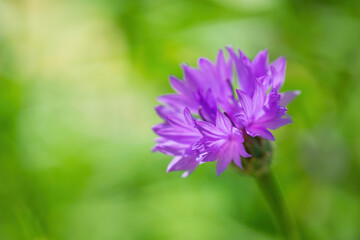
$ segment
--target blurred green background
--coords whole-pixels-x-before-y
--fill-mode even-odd
[[[228,45],[240,48],[252,58],[261,49],[269,48],[271,61],[283,54],[288,61],[285,90],[301,90],[302,94],[288,107],[295,123],[275,131],[275,152],[273,168],[290,209],[296,217],[304,239],[360,239],[360,84],[360,1],[260,0],[188,0],[176,1],[154,0],[0,0],[0,239],[88,239],[279,239],[270,210],[260,194],[254,181],[229,169],[217,179],[214,163],[202,165],[187,179],[180,178],[181,173],[164,173],[171,157],[151,152],[154,136],[151,127],[160,121],[153,110],[157,96],[172,91],[168,83],[168,74],[183,76],[179,63],[196,64],[198,57],[204,56],[214,60],[218,50]]]

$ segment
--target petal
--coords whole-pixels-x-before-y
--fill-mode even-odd
[[[182,156],[178,156],[174,157],[172,161],[169,164],[167,168],[167,172],[174,171],[180,171],[193,170],[198,166],[198,162],[196,160],[196,156],[192,155],[184,155]]]
[[[183,178],[185,178],[189,176],[195,169],[191,170],[189,170],[184,172],[181,176]]]
[[[218,140],[224,134],[220,134],[216,126],[210,123],[203,121],[197,121],[196,124],[197,127],[201,133],[204,137],[209,138],[212,140]]]
[[[205,120],[209,122],[214,123],[215,122],[216,114],[216,108],[217,110],[216,102],[215,100],[211,89],[208,89],[206,93],[206,96],[203,95],[202,91],[199,90],[198,93],[198,100],[201,107],[201,117]]]
[[[176,114],[177,112],[175,111],[169,107],[161,105],[159,105],[155,107],[155,110],[160,117],[165,120],[168,116]]]
[[[228,151],[223,151],[223,153],[219,158],[217,161],[216,170],[218,178],[220,174],[227,168],[230,163],[232,159],[231,153],[227,152]]]
[[[223,51],[224,50],[220,49],[217,56],[216,65],[220,67],[226,66],[225,65],[226,63]],[[220,68],[217,70],[221,70]]]
[[[255,79],[264,86],[265,90],[267,90],[271,85],[272,77],[271,79],[270,75],[266,74],[266,75],[261,76]]]
[[[232,64],[231,57],[228,63],[225,59],[224,54],[222,50],[219,50],[219,52],[217,56],[216,65],[216,69],[219,74],[220,79],[223,80],[232,82],[233,78],[232,68]]]
[[[292,124],[293,123],[291,118],[290,117],[286,117],[284,118],[279,118],[275,119],[262,123],[263,126],[270,129],[274,130],[280,127],[288,124]]]
[[[177,113],[178,112],[168,113],[169,114],[165,116],[166,123],[169,123],[172,127],[177,128],[190,128],[194,126],[193,121],[191,121],[187,122],[184,116],[184,112],[183,110],[183,114]],[[186,109],[188,109],[187,107]]]
[[[184,81],[183,81],[179,79],[174,76],[170,76],[169,78],[170,84],[174,90],[178,92],[179,93],[184,93],[185,95],[187,89],[186,89]]]
[[[253,60],[252,63],[252,64],[254,75],[257,78],[267,74],[268,70],[269,57],[268,56],[268,50],[266,49],[267,50],[260,51]]]
[[[210,74],[214,72],[214,64],[208,59],[204,58],[200,58],[198,61],[199,68],[204,72],[206,73],[210,73]]]
[[[160,142],[151,150],[154,152],[161,152],[168,155],[174,156],[183,154],[186,148],[188,148],[188,145],[182,144],[169,140],[167,140],[163,138],[159,138],[155,140],[158,142]]]
[[[253,111],[255,115],[258,114],[260,114],[261,111],[264,107],[266,96],[266,90],[263,86],[263,85],[258,82],[258,80],[256,80],[255,89],[252,101],[253,105]]]
[[[242,131],[238,129],[234,129],[234,131],[232,135],[231,140],[232,141],[230,145],[228,145],[232,147],[232,150],[229,152],[233,152],[233,157],[234,159],[239,155],[247,158],[251,156],[249,153],[247,153],[245,149],[243,144],[244,140]]]
[[[218,156],[218,149],[214,148],[211,149],[207,152],[203,153],[202,159],[199,161],[203,163],[206,162],[211,162],[216,160]]]
[[[281,93],[280,104],[281,106],[285,106],[287,105],[295,99],[295,98],[302,92],[298,90],[296,91],[289,91]]]
[[[185,122],[186,122],[188,126],[195,126],[194,121],[194,120],[189,109],[189,108],[186,107],[184,110],[184,116]]]
[[[241,159],[240,155],[235,155],[233,161],[236,165],[242,169],[243,169],[241,161]]]
[[[259,136],[267,139],[271,141],[274,141],[275,139],[273,135],[270,131],[263,127],[257,126],[252,126],[248,128],[246,128],[246,132],[251,136],[254,137]]]
[[[284,82],[285,77],[286,65],[286,61],[285,57],[280,57],[270,64],[270,68],[273,76],[273,88],[277,89],[279,92]]]
[[[267,97],[264,109],[265,113],[259,118],[257,118],[257,122],[266,122],[272,119],[277,117],[280,118],[285,114],[287,109],[284,107],[279,106],[280,99],[280,95],[277,91],[276,89],[272,89],[268,95],[267,96]]]
[[[194,91],[199,88],[203,86],[202,77],[202,75],[199,69],[193,68],[184,64],[183,63],[182,67],[184,71],[184,78],[185,82],[187,82],[190,87],[191,85],[191,90]]]
[[[167,123],[159,123],[161,124],[157,124],[152,127],[152,129],[156,134],[159,130],[160,131],[162,130],[160,129],[169,128],[169,124]]]
[[[157,98],[158,100],[159,101],[163,103],[171,106],[175,108],[176,109],[182,109],[184,105],[184,101],[182,96],[177,94],[166,94],[168,95],[163,95]]]
[[[252,65],[251,61],[246,55],[246,54],[239,49],[238,52],[240,56],[240,58],[243,62],[245,65],[250,66]]]
[[[273,99],[271,100],[272,97],[270,96],[269,95],[270,101],[269,99],[268,105],[265,109],[265,114],[261,117],[258,119],[256,124],[261,124],[269,122],[280,119],[284,117],[287,111],[287,108],[279,105],[280,99],[280,95],[277,97],[273,95]]]
[[[227,49],[230,55],[230,56],[235,64],[240,89],[244,91],[251,96],[253,95],[254,87],[254,75],[253,77],[251,66],[249,65],[250,61],[248,61],[248,59],[239,49],[239,56],[235,53],[233,49],[228,47]]]
[[[231,122],[227,116],[218,110],[217,109],[216,122],[216,127],[226,133],[230,134],[232,131],[232,129],[233,127]]]
[[[200,136],[198,129],[194,127],[193,129],[168,127],[163,127],[165,128],[157,129],[156,134],[164,138],[166,138],[173,141],[184,144],[193,144],[197,141],[199,140]]]
[[[246,158],[253,156],[246,151],[244,146],[242,142],[241,144],[239,144],[237,151],[239,155],[245,158]]]
[[[272,89],[269,93],[267,99],[267,107],[269,110],[274,109],[276,109],[279,105],[281,96],[276,89]]]
[[[237,94],[239,98],[239,100],[243,109],[245,113],[248,117],[251,117],[253,113],[253,109],[252,102],[251,98],[244,92],[240,90],[236,90]]]
[[[246,113],[240,112],[238,113],[233,116],[230,115],[231,119],[236,127],[238,128],[242,128],[247,126],[248,124],[249,119],[248,118],[245,114]]]

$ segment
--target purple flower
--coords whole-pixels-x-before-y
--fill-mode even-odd
[[[207,59],[201,57],[198,62],[199,70],[186,65],[182,65],[184,72],[184,81],[181,80],[173,76],[170,76],[170,83],[172,87],[177,93],[165,95],[158,98],[159,101],[172,107],[180,111],[187,107],[195,114],[199,114],[207,121],[214,122],[215,120],[217,108],[225,108],[234,101],[232,85],[233,77],[231,59],[227,61],[222,50],[220,50],[217,57],[216,63],[213,63]]]
[[[185,108],[182,114],[164,106],[157,106],[156,110],[159,116],[163,118],[165,122],[154,126],[152,130],[160,137],[155,140],[157,143],[153,150],[154,151],[158,151],[174,157],[168,166],[167,171],[185,171],[184,176],[186,176],[194,170],[200,163],[196,160],[199,154],[198,149],[194,146],[201,140],[202,136],[195,126],[195,122],[188,108]]]
[[[231,112],[229,115],[236,126],[241,129],[245,129],[247,134],[253,137],[258,136],[268,139],[272,141],[276,139],[268,129],[276,129],[287,124],[292,123],[290,116],[286,115],[287,108],[285,106],[301,92],[297,91],[287,92],[282,95],[278,93],[284,83],[286,62],[284,57],[279,58],[269,65],[267,50],[259,52],[252,62],[246,55],[239,50],[238,56],[232,48],[228,48],[229,54],[235,63],[240,89],[236,90],[241,108],[241,110],[236,112]]]
[[[286,61],[282,56],[270,64],[267,50],[259,52],[252,62],[240,49],[237,54],[232,48],[228,48],[229,58],[227,61],[222,50],[220,50],[215,64],[204,58],[200,58],[198,62],[199,68],[193,68],[189,66],[183,65],[184,75],[184,81],[171,75],[170,82],[176,93],[159,97],[159,101],[166,105],[156,107],[157,114],[165,121],[152,128],[159,137],[153,150],[161,152],[174,157],[168,167],[167,171],[186,171],[182,176],[187,176],[200,164],[211,161],[217,161],[216,170],[219,176],[232,161],[242,169],[241,157],[246,158],[252,156],[246,152],[243,144],[244,140],[244,135],[257,136],[274,141],[274,135],[269,131],[292,122],[290,117],[286,113],[288,108],[284,107],[298,95],[300,91],[294,91],[279,93],[284,82]],[[233,68],[235,69],[239,88],[234,92]]]
[[[198,121],[196,124],[199,130],[203,136],[204,148],[202,153],[201,162],[216,161],[214,160],[218,159],[216,169],[218,176],[225,170],[232,160],[233,160],[236,165],[242,168],[241,160],[240,156],[246,157],[250,157],[251,155],[247,153],[245,149],[243,144],[244,140],[241,130],[234,127],[228,117],[224,114],[218,110],[216,118],[215,125],[211,123],[203,121]]]

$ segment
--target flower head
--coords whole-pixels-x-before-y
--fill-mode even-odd
[[[180,111],[187,107],[195,114],[199,114],[207,121],[214,122],[215,120],[217,107],[226,108],[230,103],[229,101],[233,95],[232,83],[233,77],[231,59],[226,61],[223,51],[220,50],[217,57],[216,63],[213,63],[207,59],[201,57],[198,62],[199,68],[193,68],[186,65],[182,65],[184,73],[184,81],[172,76],[169,77],[172,88],[178,93],[165,95],[158,98],[159,101],[179,111]]]
[[[156,141],[157,143],[153,150],[162,152],[175,157],[168,167],[167,171],[185,171],[185,177],[190,173],[200,164],[211,161],[217,161],[217,175],[221,174],[232,161],[242,169],[241,157],[247,158],[251,156],[244,148],[244,136],[260,137],[270,140],[276,140],[270,131],[292,122],[290,117],[286,113],[286,105],[298,95],[300,91],[294,91],[279,93],[284,82],[286,61],[282,56],[270,64],[267,50],[259,52],[252,62],[240,49],[237,54],[232,48],[227,48],[229,59],[225,59],[224,52],[220,50],[215,64],[204,58],[200,58],[198,64],[200,68],[193,68],[186,65],[182,66],[184,73],[184,81],[170,75],[170,82],[176,93],[159,97],[159,101],[166,105],[156,107],[157,114],[165,121],[152,128],[159,137]],[[234,91],[233,69],[235,69],[239,88]]]
[[[203,121],[198,121],[196,124],[199,130],[203,136],[204,148],[202,154],[204,155],[201,159],[202,162],[213,161],[217,159],[217,175],[219,175],[225,170],[232,160],[238,166],[242,168],[241,160],[240,156],[247,157],[252,156],[246,152],[243,144],[244,140],[242,133],[239,129],[234,127],[228,117],[224,114],[218,110],[217,113],[215,124]]]
[[[189,109],[185,108],[182,113],[174,111],[171,109],[164,106],[157,106],[156,110],[159,116],[163,118],[165,122],[154,126],[153,129],[155,133],[160,136],[156,140],[157,144],[153,149],[153,151],[158,151],[175,157],[168,166],[167,171],[185,171],[184,176],[192,172],[200,163],[196,160],[199,154],[198,150],[194,146],[201,140],[202,136],[199,131],[195,128],[195,123]]]

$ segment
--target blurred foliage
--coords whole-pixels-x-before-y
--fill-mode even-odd
[[[286,89],[299,89],[303,92],[288,108],[295,122],[274,132],[276,137],[273,167],[288,204],[299,224],[304,239],[360,239],[360,125],[360,47],[360,4],[356,1],[312,0],[186,0],[176,1],[154,0],[77,0],[0,0],[0,239],[265,239],[278,239],[270,211],[251,178],[242,176],[230,168],[217,179],[214,165],[201,166],[188,178],[182,179],[179,173],[164,173],[170,157],[150,152],[154,136],[150,127],[160,121],[153,110],[157,96],[172,91],[167,81],[168,74],[183,75],[179,66],[182,61],[196,66],[197,57],[204,56],[214,60],[218,49],[228,45],[240,48],[252,57],[260,50],[268,47],[272,60],[283,54],[288,59]]]

